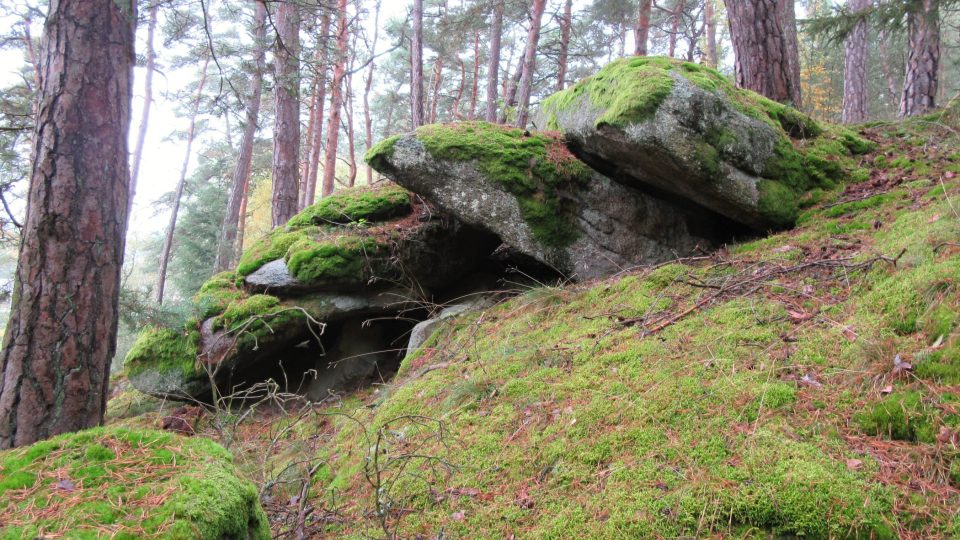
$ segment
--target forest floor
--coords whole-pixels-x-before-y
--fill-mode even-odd
[[[931,538],[960,536],[960,139],[957,119],[933,117],[902,123],[875,123],[860,131],[879,146],[860,160],[867,180],[837,188],[805,211],[797,228],[691,259],[631,270],[600,282],[533,288],[491,309],[446,321],[422,349],[408,356],[394,379],[331,403],[305,404],[293,396],[272,395],[254,410],[212,412],[166,405],[121,387],[110,404],[109,423],[168,427],[207,436],[228,447],[243,472],[258,486],[276,536],[479,538],[767,537],[771,534],[825,537]]]

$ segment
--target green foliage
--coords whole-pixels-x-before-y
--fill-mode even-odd
[[[930,443],[934,442],[937,431],[936,420],[932,408],[924,403],[922,393],[915,391],[892,394],[878,402],[870,404],[854,418],[862,431],[871,435],[886,436],[892,439]]]
[[[166,328],[148,327],[141,331],[136,342],[127,355],[124,364],[128,374],[134,375],[149,369],[160,373],[177,372],[187,377],[194,375],[197,371],[196,362],[199,333],[195,328],[195,322],[182,331]]]
[[[578,189],[592,178],[591,170],[571,154],[558,135],[547,133],[530,133],[520,129],[481,122],[465,122],[456,124],[423,126],[416,131],[416,136],[434,158],[459,161],[472,161],[481,173],[516,197],[522,214],[537,239],[545,245],[563,247],[576,240],[577,232],[571,221],[570,210],[558,193],[565,190]]]
[[[409,192],[398,186],[389,184],[378,188],[355,188],[336,191],[331,195],[308,207],[289,220],[286,226],[288,230],[314,225],[348,224],[363,220],[368,222],[381,221],[410,213]]]
[[[220,539],[225,538],[270,538],[269,523],[259,504],[255,487],[238,476],[229,453],[211,441],[201,438],[184,438],[163,432],[103,427],[64,435],[26,447],[0,453],[0,514],[6,517],[0,525],[0,538],[22,538],[52,535],[74,538],[95,538],[103,535],[128,539],[147,537]],[[57,479],[47,473],[58,470]]]

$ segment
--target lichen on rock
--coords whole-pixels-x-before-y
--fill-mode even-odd
[[[211,539],[270,539],[269,523],[259,503],[257,490],[252,483],[239,477],[228,452],[210,440],[198,437],[186,438],[163,432],[115,427],[100,428],[63,435],[25,447],[0,453],[0,538],[48,537],[91,538],[104,536],[126,539],[150,537]]]

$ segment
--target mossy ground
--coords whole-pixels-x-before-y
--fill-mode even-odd
[[[808,202],[796,229],[732,247],[700,260],[654,267],[595,283],[534,289],[493,309],[444,322],[418,353],[408,356],[392,383],[360,393],[337,406],[314,407],[308,416],[252,414],[236,453],[242,469],[262,483],[290,474],[289,466],[311,456],[320,466],[311,479],[309,501],[322,518],[308,523],[315,534],[355,538],[383,535],[383,525],[400,536],[559,538],[791,537],[826,538],[947,538],[960,536],[960,459],[957,448],[960,425],[960,316],[960,244],[960,141],[928,124],[908,123],[870,128],[866,133],[880,148],[863,158],[865,174],[858,183],[824,188]],[[282,502],[296,493],[279,483],[271,492]]]
[[[269,525],[257,499],[257,491],[253,484],[238,477],[229,453],[208,439],[179,437],[165,432],[111,427],[64,435],[23,448],[0,453],[0,538],[183,538],[199,538],[215,540],[223,538],[270,538]]]
[[[535,238],[547,246],[564,247],[578,237],[571,213],[560,193],[580,189],[592,176],[590,169],[571,154],[558,134],[545,132],[532,133],[521,129],[482,122],[464,122],[455,124],[423,126],[417,129],[416,135],[433,158],[475,163],[477,169],[493,182],[515,196],[524,219],[528,223]],[[378,159],[374,154],[369,159]]]

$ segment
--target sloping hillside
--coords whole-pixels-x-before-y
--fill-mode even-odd
[[[241,424],[234,449],[255,479],[286,479],[266,490],[276,532],[302,521],[304,530],[317,535],[482,538],[766,537],[770,535],[872,538],[960,536],[960,459],[956,459],[960,400],[960,284],[960,147],[955,129],[930,118],[909,123],[875,125],[863,131],[879,148],[862,159],[861,181],[819,196],[793,230],[674,263],[625,271],[617,277],[581,285],[534,288],[494,308],[445,322],[422,349],[406,357],[395,380],[333,406],[303,409],[296,415],[265,414]],[[301,482],[302,471],[314,472],[311,482]]]

